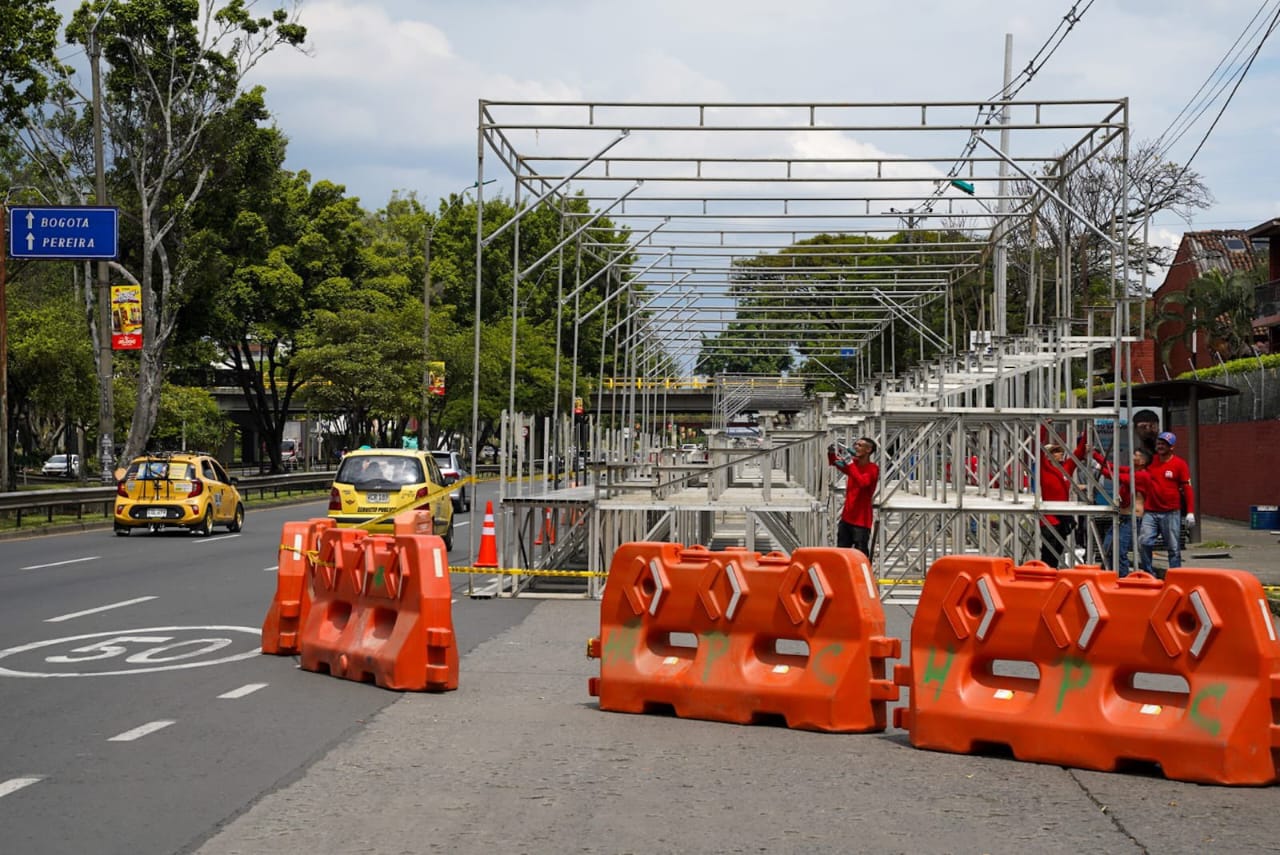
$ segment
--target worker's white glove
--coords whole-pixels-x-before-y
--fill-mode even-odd
[[[1188,528],[1194,526],[1196,521],[1194,513],[1188,513],[1184,520],[1185,524]]]

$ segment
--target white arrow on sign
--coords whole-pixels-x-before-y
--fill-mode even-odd
[[[32,251],[34,243],[34,238],[33,234],[29,233],[26,237],[28,252]]]
[[[27,226],[29,230],[33,228],[34,219],[34,215],[32,211],[28,211],[26,218],[27,220]]]

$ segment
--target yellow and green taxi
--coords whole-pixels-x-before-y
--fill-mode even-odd
[[[395,513],[418,509],[431,511],[433,532],[444,540],[447,549],[452,549],[453,531],[453,504],[438,466],[430,453],[421,451],[383,448],[361,448],[345,455],[335,476],[330,495],[328,514],[341,527],[365,527],[374,532],[393,532]]]
[[[208,454],[189,452],[152,453],[138,457],[131,462],[118,482],[114,511],[114,531],[117,536],[126,536],[134,529],[147,529],[153,532],[169,527],[184,528],[202,536],[211,534],[215,525],[222,525],[232,532],[241,531],[245,516],[244,505],[234,479],[229,477],[219,462]]]

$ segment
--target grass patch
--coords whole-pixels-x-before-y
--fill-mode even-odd
[[[1214,541],[1205,541],[1196,545],[1198,549],[1221,550],[1230,549],[1236,546],[1225,541],[1216,540]]]

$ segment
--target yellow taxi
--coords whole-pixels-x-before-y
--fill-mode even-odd
[[[215,525],[225,526],[229,532],[239,532],[243,526],[246,511],[234,478],[229,477],[219,462],[208,454],[192,452],[162,452],[137,457],[129,465],[118,482],[114,513],[114,531],[117,536],[127,536],[133,529],[145,529],[155,532],[171,527],[187,529],[201,536],[210,536]]]
[[[330,495],[328,514],[341,527],[365,527],[374,532],[393,532],[395,513],[416,509],[429,510],[432,516],[433,533],[443,539],[447,549],[453,549],[453,504],[438,465],[430,453],[416,450],[381,448],[361,448],[345,455],[335,476]]]

